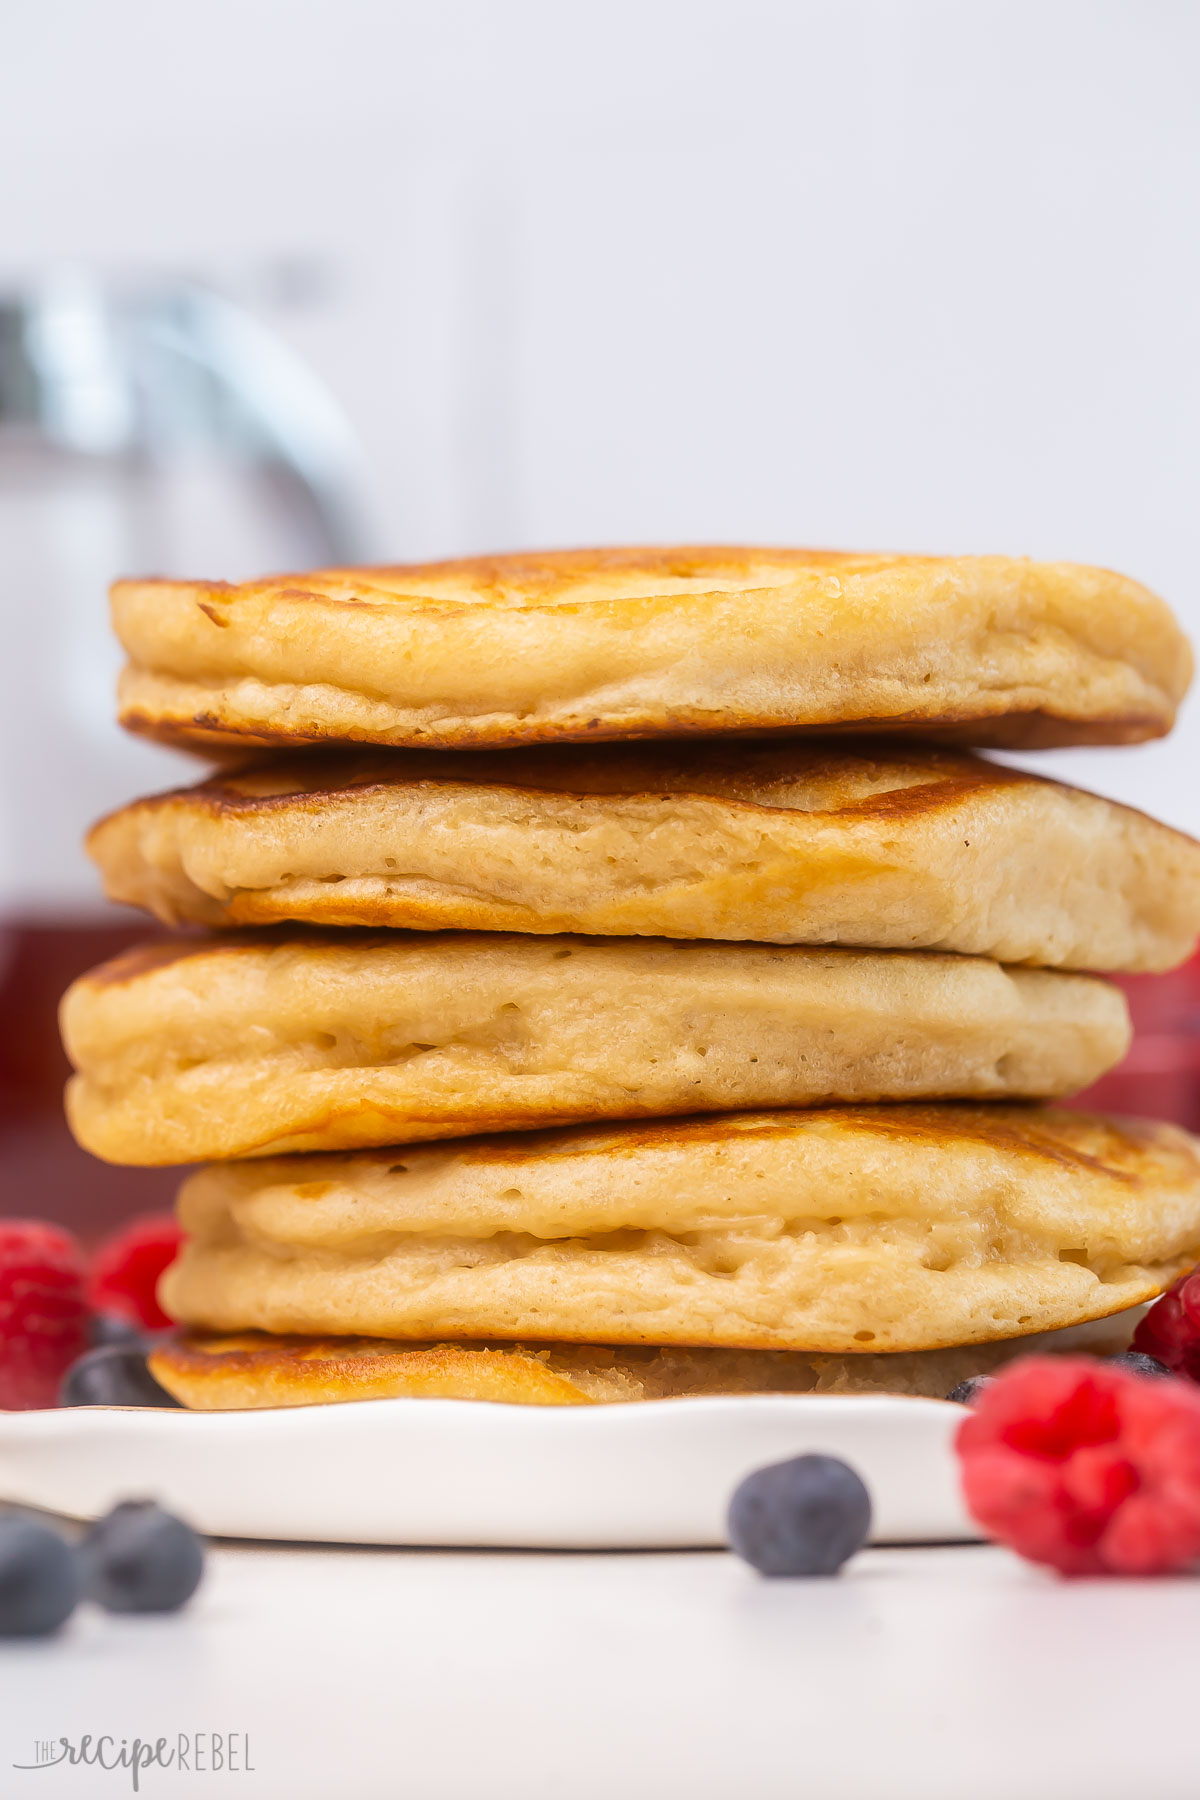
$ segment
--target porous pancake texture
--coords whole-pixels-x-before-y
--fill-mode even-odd
[[[888,1393],[943,1398],[963,1379],[990,1372],[1018,1355],[1072,1353],[1109,1354],[1125,1347],[1140,1310],[1074,1328],[1005,1342],[906,1354],[830,1356],[789,1352],[657,1347],[457,1342],[407,1345],[388,1339],[275,1337],[260,1332],[228,1335],[182,1334],[157,1345],[148,1359],[153,1374],[176,1399],[194,1410],[235,1410],[300,1406],[382,1398],[440,1398],[536,1405],[602,1404],[750,1393]]]
[[[1188,646],[1164,603],[1132,580],[1084,565],[995,557],[947,557],[686,546],[516,555],[394,568],[325,570],[234,586],[213,582],[124,581],[112,589],[113,624],[130,658],[120,689],[121,720],[129,727],[197,747],[341,740],[454,748],[561,740],[821,727],[946,730],[966,742],[1022,745],[1137,741],[1166,733],[1192,672]]]
[[[545,748],[494,755],[404,751],[284,756],[125,807],[95,827],[88,842],[112,899],[145,907],[165,921],[237,926],[291,920],[334,926],[482,929],[938,949],[993,956],[1001,961],[1104,970],[1160,970],[1187,958],[1200,932],[1200,844],[1129,808],[965,754],[897,741],[795,741]]]
[[[300,1157],[209,1167],[188,1180],[180,1195],[180,1218],[191,1240],[162,1281],[164,1307],[181,1323],[215,1330],[442,1340],[448,1338],[702,1345],[843,1353],[922,1350],[1009,1338],[1111,1315],[1152,1297],[1200,1257],[1200,1145],[1175,1127],[1036,1107],[943,1105],[748,1114],[504,1137],[345,1156]]]
[[[66,1097],[72,1127],[83,1146],[115,1163],[171,1163],[302,1150],[332,1150],[578,1121],[870,1099],[1059,1095],[1083,1087],[1121,1059],[1130,1042],[1126,1002],[1112,985],[1086,976],[1004,968],[980,958],[752,945],[450,933],[321,934],[287,930],[200,942],[184,939],[131,952],[81,978],[64,998],[63,1037],[78,1070]]]

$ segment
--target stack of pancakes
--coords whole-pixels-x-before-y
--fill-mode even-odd
[[[983,759],[967,747],[1136,742],[1168,732],[1190,675],[1190,651],[1164,604],[1135,583],[1099,569],[1025,561],[688,548],[542,555],[298,576],[252,584],[118,583],[125,725],[221,760],[199,786],[136,802],[98,824],[89,841],[109,894],[190,931],[123,956],[79,980],[64,1001],[71,1125],[83,1146],[116,1163],[206,1163],[179,1196],[188,1245],[164,1282],[164,1304],[185,1330],[152,1359],[159,1380],[190,1407],[248,1407],[409,1393],[562,1404],[732,1390],[941,1392],[1033,1344],[1117,1346],[1135,1309],[1200,1258],[1200,1148],[1179,1129],[1050,1107],[1120,1061],[1130,1034],[1123,996],[1092,971],[1165,970],[1189,955],[1200,929],[1200,846],[1135,811]]]

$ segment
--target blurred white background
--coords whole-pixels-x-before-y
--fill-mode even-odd
[[[217,0],[189,9],[153,0],[3,0],[0,70],[0,281],[11,287],[65,265],[192,275],[245,302],[283,334],[336,394],[365,451],[376,554],[394,560],[517,546],[690,539],[1020,553],[1110,563],[1157,587],[1200,634],[1196,579],[1200,393],[1195,294],[1200,284],[1200,7],[1183,0]],[[1200,832],[1200,706],[1169,743],[1133,751],[1064,753],[1038,762]],[[41,875],[9,836],[8,904],[83,906],[93,883],[72,847]],[[26,728],[1,751],[0,793],[38,758],[71,809],[81,754],[59,731]],[[97,721],[90,807],[175,777],[162,753],[114,751]],[[5,592],[3,611],[10,721],[32,658],[49,655],[22,592]]]

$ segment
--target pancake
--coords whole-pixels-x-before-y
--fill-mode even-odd
[[[1125,807],[958,752],[888,741],[809,742],[578,747],[475,755],[406,751],[283,757],[125,807],[95,827],[88,842],[111,899],[145,907],[167,923],[263,924],[286,920],[333,926],[483,929],[939,949],[993,956],[1002,962],[1129,970],[1163,969],[1187,958],[1200,931],[1200,844]]]
[[[275,1337],[260,1333],[215,1336],[183,1334],[158,1345],[148,1359],[153,1374],[176,1399],[193,1410],[235,1410],[300,1406],[382,1398],[443,1398],[534,1405],[583,1405],[754,1393],[890,1393],[944,1398],[960,1381],[992,1371],[1017,1355],[1071,1353],[1111,1354],[1126,1346],[1139,1310],[1081,1327],[998,1343],[907,1354],[827,1356],[785,1352],[622,1346],[451,1343],[404,1345],[386,1339]]]
[[[1168,732],[1192,671],[1188,645],[1166,606],[1137,582],[1101,569],[1002,557],[940,557],[718,547],[671,547],[537,553],[388,568],[323,570],[242,584],[153,580],[118,581],[112,592],[113,623],[130,660],[119,689],[122,723],[167,741],[202,748],[344,741],[453,748],[754,730],[907,728],[946,732],[961,742],[1022,746],[1136,742]]]
[[[293,931],[210,941],[176,941],[129,952],[78,980],[63,1001],[63,1035],[78,1074],[67,1092],[68,1118],[82,1146],[113,1162],[161,1164],[304,1150],[333,1150],[579,1121],[856,1100],[957,1096],[1056,1096],[1088,1085],[1123,1057],[1131,1036],[1124,998],[1103,980],[947,956],[722,944],[451,933],[316,934]]]
[[[913,1351],[1011,1338],[1109,1316],[1152,1298],[1200,1257],[1200,1145],[1176,1127],[1044,1108],[941,1105],[760,1113],[480,1139],[343,1156],[285,1158],[207,1167],[183,1184],[179,1213],[190,1240],[159,1286],[166,1312],[182,1324],[218,1331],[383,1337],[703,1346],[843,1353]]]

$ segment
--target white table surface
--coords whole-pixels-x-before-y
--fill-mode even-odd
[[[1061,1583],[987,1546],[878,1550],[862,1554],[838,1580],[766,1583],[725,1553],[497,1553],[218,1544],[205,1585],[184,1616],[152,1621],[110,1618],[85,1608],[55,1641],[0,1647],[0,1796],[125,1796],[129,1772],[66,1767],[13,1771],[12,1763],[33,1761],[36,1739],[247,1733],[253,1772],[145,1771],[144,1796],[230,1793],[276,1800],[759,1800],[1134,1800],[1200,1794],[1200,1752],[1194,1727],[1200,1587],[1196,1580]]]

